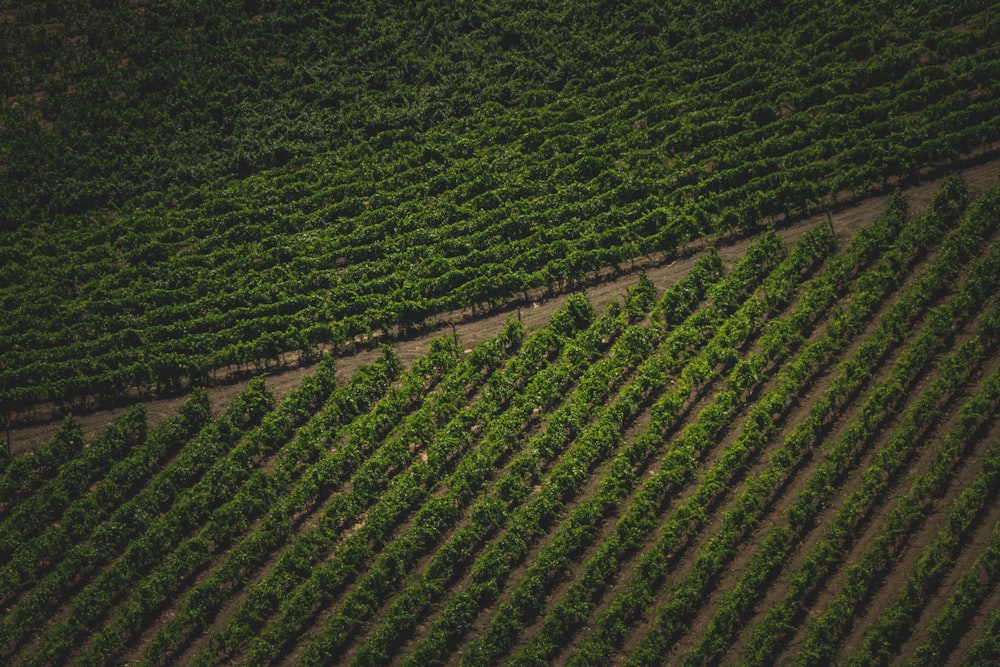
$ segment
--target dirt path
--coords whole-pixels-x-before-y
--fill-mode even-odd
[[[512,308],[481,318],[469,319],[460,311],[439,316],[440,327],[430,333],[395,342],[394,346],[405,364],[424,354],[431,339],[451,333],[451,322],[463,345],[467,348],[498,333],[509,318],[519,316],[530,330],[542,326],[569,296],[571,292],[546,299],[539,297],[530,307]],[[658,259],[637,258],[629,272],[617,277],[604,275],[600,281],[583,289],[599,311],[610,301],[623,298],[628,288],[638,282],[639,273],[644,270],[660,291],[685,274],[707,250],[705,243],[699,241],[690,246],[691,256],[666,263]],[[831,219],[838,238],[847,239],[859,228],[883,212],[888,194],[866,199],[832,214]],[[58,429],[62,419],[54,415],[48,422],[12,428],[10,432],[11,452],[15,455],[23,454],[48,441]],[[973,194],[977,195],[1000,184],[1000,158],[968,167],[961,172]],[[315,363],[269,372],[267,385],[279,400],[297,386],[304,376],[314,371]],[[78,420],[88,441],[124,412],[127,406],[78,415]],[[183,395],[145,401],[151,427],[174,414],[187,397]],[[925,208],[944,180],[938,177],[905,190],[912,211],[917,212]],[[208,389],[214,410],[220,413],[234,396],[246,388],[249,378],[217,385]],[[828,222],[825,214],[800,220],[777,230],[786,243],[791,243],[810,230]],[[373,362],[378,354],[377,350],[365,350],[358,353],[338,358],[338,375],[343,379],[350,377],[360,366]],[[750,242],[748,238],[721,244],[717,249],[723,259],[730,263],[741,256]]]

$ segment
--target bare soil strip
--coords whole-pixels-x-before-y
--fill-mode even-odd
[[[546,299],[540,292],[533,303],[517,309],[507,309],[482,318],[469,319],[466,312],[451,312],[438,317],[439,326],[430,333],[393,343],[405,364],[425,353],[430,339],[452,333],[451,324],[466,348],[497,334],[508,319],[519,315],[529,328],[536,328],[544,324],[565,301],[569,293]],[[644,271],[661,291],[687,273],[707,249],[705,242],[699,241],[688,248],[689,256],[666,263],[657,258],[635,260],[633,269],[621,276],[609,276],[583,290],[599,310],[609,301],[624,298],[628,287],[637,283],[640,271]],[[838,239],[845,239],[883,212],[888,195],[878,195],[833,213],[830,217]],[[51,440],[62,419],[54,415],[48,422],[10,428],[11,453],[17,456]],[[1000,158],[960,170],[972,194],[977,195],[1000,184]],[[267,385],[279,400],[299,384],[302,377],[312,371],[314,363],[269,371]],[[106,426],[123,413],[127,406],[78,415],[86,439],[90,440]],[[904,190],[913,212],[923,211],[944,180],[938,177]],[[151,426],[174,414],[187,395],[145,401]],[[813,228],[828,223],[824,213],[797,221],[777,230],[788,245]],[[214,409],[218,412],[250,382],[246,379],[210,387],[209,392]],[[339,377],[348,379],[359,366],[370,363],[379,355],[376,349],[337,358]],[[733,261],[744,253],[751,239],[740,239],[732,242],[720,241],[717,249],[724,260]],[[41,406],[38,413],[52,412],[51,407]],[[227,370],[220,370],[220,375],[227,375]]]

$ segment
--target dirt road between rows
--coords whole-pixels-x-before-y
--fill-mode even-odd
[[[698,241],[691,246],[686,257],[666,262],[659,257],[637,258],[622,276],[604,271],[585,287],[545,299],[540,293],[531,304],[503,309],[484,317],[470,318],[468,311],[443,314],[434,320],[439,324],[431,332],[391,342],[406,366],[425,353],[432,338],[455,333],[465,349],[498,333],[508,319],[520,317],[529,330],[543,326],[571,294],[583,291],[600,312],[610,301],[623,299],[629,287],[637,283],[641,272],[645,272],[660,293],[685,274],[710,249],[707,241]],[[883,212],[888,194],[868,198],[831,214],[834,231],[842,242]],[[9,433],[12,455],[23,454],[48,441],[58,429],[62,418],[50,409],[51,419],[42,423],[12,428]],[[1000,184],[1000,159],[995,159],[960,170],[972,194],[978,195]],[[299,385],[303,377],[315,370],[315,363],[268,371],[267,385],[279,400]],[[127,404],[116,408],[76,415],[88,442],[125,411]],[[175,413],[187,397],[182,395],[146,401],[149,424],[153,427]],[[379,354],[378,349],[368,349],[337,358],[338,377],[345,382],[360,366],[373,362]],[[944,178],[936,178],[905,189],[913,214],[924,210]],[[249,378],[223,383],[208,388],[214,411],[220,413],[233,397],[246,388]],[[787,245],[817,226],[829,224],[826,213],[796,221],[776,229]],[[729,266],[744,254],[751,239],[721,240],[715,249]]]

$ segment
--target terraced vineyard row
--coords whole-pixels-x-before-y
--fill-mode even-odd
[[[177,416],[150,430],[140,407],[129,411],[89,443],[70,420],[42,450],[7,463],[0,478],[0,660],[20,665],[319,664],[750,664],[908,661],[915,665],[997,660],[995,605],[1000,558],[1000,418],[1000,189],[971,202],[963,181],[951,177],[922,215],[911,215],[901,194],[841,248],[828,227],[818,227],[787,248],[774,233],[764,233],[732,267],[711,251],[661,295],[643,281],[600,314],[579,294],[535,332],[512,320],[499,335],[467,351],[445,336],[407,369],[387,346],[378,361],[338,387],[330,359],[279,404],[258,380],[213,420],[204,392],[196,392]]]

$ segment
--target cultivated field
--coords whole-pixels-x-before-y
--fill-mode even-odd
[[[770,231],[753,241],[735,263],[708,251],[662,293],[646,278],[598,312],[582,294],[569,298],[544,326],[530,330],[513,318],[498,335],[466,350],[446,335],[405,368],[392,348],[339,384],[333,360],[325,360],[279,403],[257,380],[212,419],[206,393],[198,390],[175,415],[150,430],[136,407],[86,443],[71,420],[48,445],[7,465],[3,479],[2,656],[15,664],[447,664],[683,664],[972,663],[987,664],[997,657],[998,466],[1000,189],[972,199],[962,179],[950,178],[923,214],[909,213],[905,196],[891,196],[882,215],[842,242],[821,224],[788,245]]]
[[[991,0],[743,3],[726,0],[329,2],[257,0],[170,3],[25,0],[0,7],[0,426],[0,664],[9,665],[744,665],[1000,665],[1000,12]]]
[[[489,313],[535,293],[556,294],[584,285],[597,273],[628,272],[637,260],[671,260],[689,243],[722,235],[753,235],[771,222],[820,214],[995,154],[1000,138],[1000,20],[991,1],[748,5],[727,2],[513,3],[501,10],[488,1],[464,7],[432,3],[295,3],[229,0],[212,3],[92,3],[90,8],[38,0],[0,14],[0,92],[0,305],[0,420],[31,421],[42,404],[76,412],[184,390],[271,368],[332,348],[345,354],[367,339],[430,327],[443,312]]]

